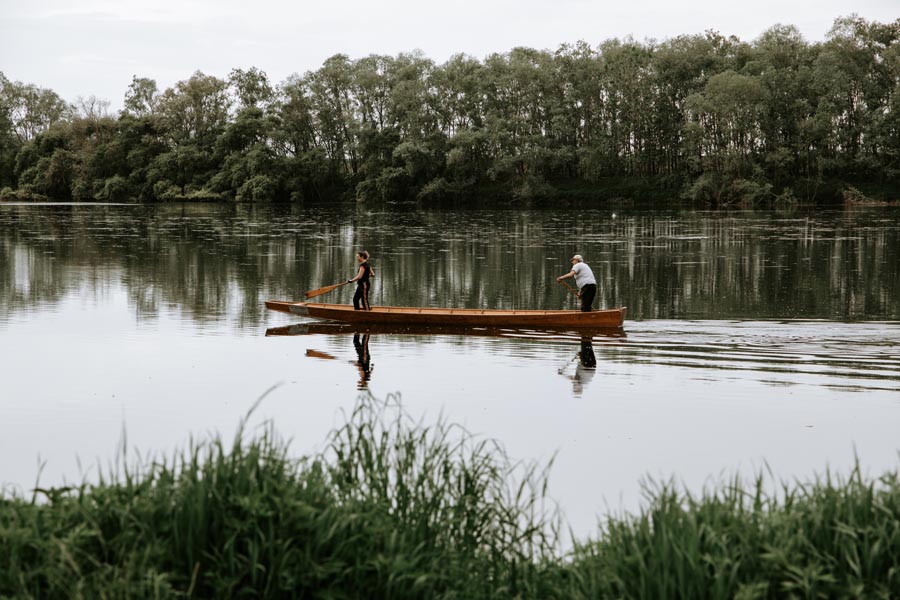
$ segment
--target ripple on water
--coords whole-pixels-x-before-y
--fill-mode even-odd
[[[617,342],[607,358],[614,360],[675,366],[687,368],[753,372],[761,382],[789,384],[792,377],[812,376],[804,382],[847,390],[883,390],[900,391],[900,322],[838,323],[819,321],[646,321],[628,324],[628,338]]]

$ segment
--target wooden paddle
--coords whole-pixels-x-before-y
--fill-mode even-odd
[[[341,283],[328,286],[305,292],[305,296],[307,299],[315,297],[332,291],[349,283],[349,280]]]
[[[573,288],[563,281],[558,281],[558,284],[559,283],[569,290],[572,294],[579,298],[580,298],[580,294],[577,290]]]

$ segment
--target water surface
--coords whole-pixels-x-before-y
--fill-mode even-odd
[[[479,434],[500,439],[515,458],[545,460],[556,455],[551,490],[578,532],[591,531],[596,513],[639,505],[641,476],[675,477],[695,489],[721,474],[769,465],[780,477],[806,477],[827,467],[846,468],[856,454],[873,473],[896,464],[900,427],[900,212],[890,209],[804,213],[631,212],[552,210],[433,211],[347,207],[0,205],[0,482],[19,490],[30,489],[42,463],[45,484],[89,477],[114,454],[125,430],[128,447],[166,452],[210,431],[231,432],[256,398],[277,383],[252,422],[270,419],[299,453],[321,447],[325,435],[364,388],[379,397],[398,391],[412,414],[444,415]],[[595,336],[590,342],[597,368],[584,368],[585,340],[570,334],[510,331],[498,335],[309,333],[265,336],[268,329],[296,325],[300,319],[264,310],[262,300],[300,298],[303,291],[349,278],[357,248],[370,250],[377,273],[372,299],[378,304],[499,308],[573,308],[573,298],[554,281],[578,251],[598,275],[600,306],[629,306],[624,336]],[[350,285],[326,299],[349,303]]]

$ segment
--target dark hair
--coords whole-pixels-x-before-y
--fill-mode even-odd
[[[369,256],[368,252],[364,250],[357,252],[357,255],[367,260],[368,260]]]

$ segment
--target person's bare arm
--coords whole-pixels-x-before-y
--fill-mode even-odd
[[[357,274],[354,278],[348,280],[348,284],[354,282],[358,280],[362,277],[364,272],[364,269],[361,265],[360,267]]]

